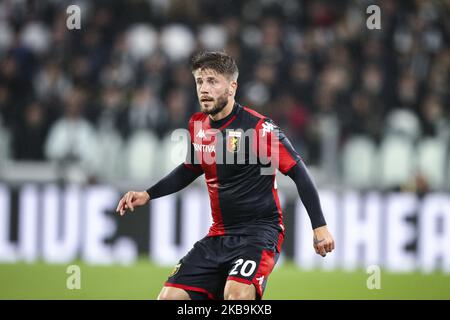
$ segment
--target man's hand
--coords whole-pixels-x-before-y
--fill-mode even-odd
[[[332,251],[335,247],[335,243],[333,238],[326,225],[325,226],[319,227],[313,230],[314,235],[313,238],[314,248],[317,254],[319,254],[323,257],[325,257],[327,253]]]
[[[122,217],[127,209],[134,211],[134,207],[137,206],[141,206],[146,204],[150,199],[150,198],[149,194],[145,191],[140,192],[136,191],[129,191],[123,196],[119,202],[117,207],[116,212],[120,212],[119,213]]]

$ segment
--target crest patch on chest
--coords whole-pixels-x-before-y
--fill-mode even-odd
[[[232,130],[234,131],[227,131],[227,151],[230,152],[238,152],[240,148],[240,143],[242,132]]]

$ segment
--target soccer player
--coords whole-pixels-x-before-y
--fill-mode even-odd
[[[324,256],[335,248],[334,240],[326,225],[317,191],[302,160],[283,133],[272,120],[247,107],[243,107],[234,100],[237,88],[238,69],[234,60],[224,52],[201,52],[194,57],[191,64],[201,111],[193,115],[189,122],[190,144],[186,161],[146,191],[129,191],[119,201],[117,210],[122,216],[128,208],[132,212],[136,206],[144,205],[150,200],[174,193],[182,189],[204,174],[209,194],[213,223],[207,235],[196,243],[193,247],[178,263],[161,290],[158,299],[231,299],[246,300],[261,299],[269,276],[279,256],[284,236],[282,212],[278,197],[275,177],[277,169],[295,182],[301,199],[307,210],[313,229],[313,246],[317,254]]]

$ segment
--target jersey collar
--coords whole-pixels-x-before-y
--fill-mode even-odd
[[[233,121],[237,114],[240,108],[242,108],[236,101],[231,112],[231,113],[224,118],[217,121],[212,120],[210,117],[208,117],[209,121],[210,127],[216,129],[222,129],[228,125],[232,121]]]

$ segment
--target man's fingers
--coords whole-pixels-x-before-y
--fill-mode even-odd
[[[134,208],[133,197],[134,196],[133,192],[127,192],[121,199],[116,209],[116,211],[122,216],[124,215],[127,209],[129,209],[134,212]]]
[[[334,249],[334,241],[331,241],[328,246],[328,252],[332,252]]]
[[[326,247],[327,252],[331,252],[333,251],[335,246],[334,241],[335,240],[330,240],[332,241],[329,241]]]
[[[317,246],[317,245],[314,244],[313,246],[315,250],[316,254],[319,254],[319,250]]]
[[[124,197],[123,196],[120,200],[116,209],[116,212],[119,212],[121,209],[123,205],[124,201]]]
[[[126,203],[128,207],[131,211],[134,211],[133,205],[132,204],[133,194],[134,193],[130,192],[127,194]]]
[[[118,211],[121,216],[123,216],[126,210],[127,206],[125,200],[126,202],[125,195],[121,200],[118,207]]]
[[[316,254],[322,255],[320,256],[325,257],[327,252],[331,252],[331,250],[328,250],[326,244],[323,242],[322,242],[318,244],[317,243],[312,246],[314,247]]]
[[[326,254],[333,251],[335,246],[333,237],[331,235],[328,230],[326,226],[325,226],[314,229],[314,232],[313,241],[316,252],[325,258]]]
[[[322,256],[323,257],[325,257],[326,253],[326,248],[325,250],[324,246],[318,246],[314,249],[316,249],[316,253]]]
[[[319,254],[324,257],[326,255],[326,251],[325,244],[323,243],[321,243],[316,245],[317,247],[316,253]]]

